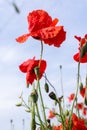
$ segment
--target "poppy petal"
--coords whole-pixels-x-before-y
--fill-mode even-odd
[[[52,22],[51,26],[55,26],[58,22],[59,21],[56,17]]]
[[[86,63],[87,61],[87,53],[83,56],[85,57],[80,58],[80,53],[76,53],[73,57],[75,61],[79,62],[80,60],[80,63]]]
[[[59,26],[57,27],[52,26],[41,30],[40,33],[41,40],[42,39],[46,39],[55,37],[59,32],[60,31],[62,26]]]
[[[30,35],[31,34],[25,34],[17,38],[16,39],[17,42],[22,43],[26,42],[26,41]]]

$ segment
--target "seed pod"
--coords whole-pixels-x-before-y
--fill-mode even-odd
[[[45,86],[45,90],[48,94],[49,90],[49,87],[47,83],[45,83],[44,88]]]
[[[33,90],[30,96],[33,102],[36,103],[38,99],[38,94],[36,90]]]
[[[51,92],[49,95],[50,98],[54,100],[57,100],[56,96],[54,92]]]

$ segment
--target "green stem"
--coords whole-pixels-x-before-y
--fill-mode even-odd
[[[46,75],[46,72],[44,76],[43,74],[43,76],[45,79],[53,89],[55,92],[57,96],[56,88],[55,90],[55,88],[48,79]]]
[[[35,130],[36,129],[35,118],[35,105],[32,101],[32,115],[31,126],[31,130]]]
[[[60,80],[62,92],[63,98],[63,109],[65,109],[65,105],[64,96],[63,84],[62,77],[62,66],[60,64]]]
[[[46,117],[44,104],[41,91],[40,86],[39,80],[37,80],[38,84],[38,86],[40,97],[41,104],[42,108],[42,114],[43,112],[44,121],[47,128],[47,122]]]
[[[40,57],[40,61],[38,66],[39,68],[41,63],[43,52],[43,44],[41,40],[41,46]]]
[[[37,103],[35,105],[36,107],[37,115],[39,119],[41,126],[41,130],[44,130],[44,127],[40,116]]]
[[[75,102],[77,98],[79,85],[79,81],[80,69],[80,62],[78,62],[78,67],[77,80],[77,84],[75,96],[73,102],[71,110],[70,119],[70,130],[71,128],[71,124],[73,111]],[[76,104],[77,106],[77,101]]]

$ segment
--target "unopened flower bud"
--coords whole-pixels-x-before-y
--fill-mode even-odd
[[[49,90],[49,87],[47,83],[45,83],[44,88],[45,86],[45,90],[48,94]]]
[[[81,82],[79,88],[80,88],[80,92],[83,88],[83,83]]]
[[[54,100],[56,100],[57,99],[55,93],[53,92],[52,91],[49,95],[50,98]]]
[[[62,69],[62,65],[60,65],[60,69]]]
[[[87,107],[87,98],[85,96],[85,104]]]
[[[33,90],[30,96],[33,102],[36,103],[38,99],[38,95],[36,90]]]
[[[30,112],[32,111],[29,109],[24,110],[29,113]]]
[[[65,112],[66,117],[67,116],[69,115],[69,111],[67,109]]]
[[[29,88],[29,84],[26,84],[26,87]]]
[[[18,107],[22,106],[22,102],[18,103],[15,105]]]

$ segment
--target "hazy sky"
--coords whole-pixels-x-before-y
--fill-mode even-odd
[[[47,11],[52,17],[53,18],[58,18],[59,20],[59,25],[63,25],[65,30],[67,33],[66,37],[66,41],[62,44],[60,48],[57,48],[52,46],[44,45],[44,51],[43,58],[47,60],[47,67],[46,71],[49,79],[55,87],[58,92],[60,92],[59,94],[61,95],[60,80],[60,76],[59,65],[63,66],[62,72],[63,76],[63,82],[65,97],[67,97],[70,93],[75,91],[76,83],[77,67],[77,63],[73,60],[73,56],[78,50],[77,51],[78,46],[78,42],[74,37],[74,35],[81,36],[83,37],[87,32],[87,0],[31,0],[15,0],[16,3],[19,8],[20,12],[19,14],[17,13],[16,12],[12,4],[11,5],[12,0],[0,0],[0,128],[2,128],[2,130],[10,130],[10,119],[14,119],[14,129],[17,130],[21,129],[22,130],[22,119],[25,119],[25,124],[26,130],[30,129],[29,128],[29,116],[24,110],[24,108],[18,108],[14,105],[19,101],[18,99],[18,95],[19,97],[22,91],[25,99],[29,93],[29,89],[26,89],[25,80],[25,75],[19,71],[19,70],[18,66],[25,60],[34,56],[38,59],[39,57],[40,45],[39,41],[35,41],[33,38],[29,38],[27,42],[21,45],[15,41],[15,37],[16,38],[21,35],[28,32],[28,28],[27,17],[28,13],[34,10],[39,9],[43,9]],[[81,65],[81,76],[84,83],[85,80],[85,65]],[[47,97],[43,98],[46,99]]]

